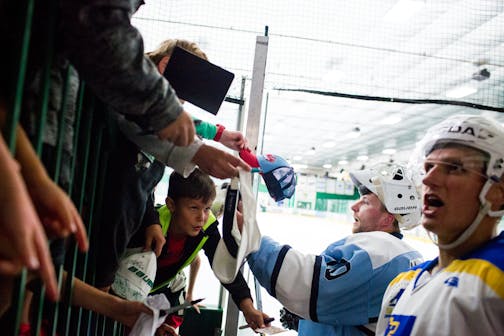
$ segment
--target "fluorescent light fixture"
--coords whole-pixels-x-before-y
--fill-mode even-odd
[[[380,123],[380,124],[387,125],[393,125],[398,123],[403,120],[402,119],[399,115],[393,115],[383,119]]]
[[[294,170],[301,169],[306,169],[309,167],[305,164],[292,164],[292,168],[293,166]]]
[[[385,149],[381,152],[384,154],[394,154],[396,153],[396,149],[392,148],[389,148]]]
[[[385,21],[396,23],[402,23],[407,22],[410,18],[424,7],[424,3],[420,1],[406,0],[399,0],[387,13],[384,17]]]
[[[327,148],[331,148],[335,147],[336,143],[332,141],[327,141],[329,142],[324,142],[326,143],[322,144],[322,147]]]
[[[298,161],[303,159],[303,157],[299,155],[297,155],[293,157],[293,161],[294,160]]]
[[[456,87],[450,90],[445,93],[445,96],[451,98],[461,98],[475,93],[478,91],[476,87],[472,86],[465,85],[463,86]]]
[[[326,163],[328,164],[324,164],[323,167],[323,168],[327,169],[332,168],[332,164]]]
[[[358,157],[357,155],[357,160],[360,161],[366,161],[370,158],[366,155],[359,155]]]
[[[339,163],[337,164],[342,165],[347,165],[349,162],[346,160],[341,160],[337,162]]]
[[[316,152],[315,148],[311,148],[310,150],[306,152],[307,155],[311,155],[312,156],[316,154]]]

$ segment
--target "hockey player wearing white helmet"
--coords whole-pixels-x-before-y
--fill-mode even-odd
[[[411,160],[412,166],[422,167],[423,199],[423,210],[422,225],[432,234],[439,249],[439,258],[424,263],[400,275],[392,281],[385,293],[376,334],[384,335],[502,335],[504,328],[504,233],[496,234],[496,227],[504,212],[504,128],[495,121],[481,116],[459,115],[451,117],[429,129],[425,137],[418,145]]]
[[[282,245],[267,237],[263,237],[258,251],[249,255],[248,262],[252,271],[262,286],[291,312],[303,318],[299,323],[299,336],[368,335],[374,332],[383,294],[387,285],[396,275],[421,262],[421,255],[401,240],[402,236],[398,227],[414,227],[420,218],[420,197],[411,181],[405,176],[403,168],[384,166],[379,169],[355,172],[351,176],[362,196],[352,207],[355,219],[354,234],[330,244],[320,255],[302,253],[286,245]]]

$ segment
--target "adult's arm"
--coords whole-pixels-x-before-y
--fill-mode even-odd
[[[290,311],[306,319],[327,324],[361,325],[369,322],[370,281],[373,276],[373,269],[367,252],[356,245],[346,244],[344,239],[334,243],[320,255],[304,254],[286,245],[282,245],[267,237],[263,237],[259,250],[249,255],[248,262],[251,270],[264,288]]]
[[[142,134],[140,127],[134,123],[127,120],[121,115],[115,114],[120,130],[133,142],[140,148],[154,157],[166,165],[171,167],[180,174],[186,177],[193,171],[196,165],[204,172],[217,178],[229,178],[238,175],[238,166],[247,171],[251,170],[248,164],[238,157],[214,147],[206,144],[196,137],[193,143],[185,147],[179,147],[168,141],[162,140],[155,136]]]
[[[144,57],[144,49],[142,37],[137,29],[132,26],[130,20],[132,15],[137,9],[139,1],[123,0],[65,0],[60,2],[61,29],[63,40],[63,48],[67,56],[78,71],[80,76],[93,90],[98,97],[121,113],[138,116],[135,120],[141,127],[145,131],[156,133],[164,129],[181,115],[183,111],[182,107],[173,90],[151,61]],[[191,124],[193,136],[194,132],[191,119],[187,118],[185,123]]]
[[[186,177],[194,170],[195,165],[192,161],[197,152],[203,144],[201,140],[195,137],[193,143],[188,146],[184,147],[175,146],[172,142],[160,139],[154,135],[143,134],[141,128],[136,124],[128,120],[123,116],[115,113],[114,116],[122,133],[131,141],[144,151],[167,166],[171,167],[178,173]]]

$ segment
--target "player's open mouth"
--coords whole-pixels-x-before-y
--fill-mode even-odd
[[[436,212],[436,210],[444,206],[444,202],[442,201],[440,197],[434,194],[425,194],[423,200],[423,214],[427,216],[432,215]]]

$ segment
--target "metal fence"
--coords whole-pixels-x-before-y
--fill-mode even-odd
[[[104,106],[87,90],[84,82],[78,82],[78,89],[71,103],[69,91],[75,72],[70,64],[60,63],[55,54],[56,43],[57,1],[52,0],[41,4],[31,0],[25,0],[14,3],[1,2],[1,10],[12,19],[7,31],[2,30],[3,37],[9,42],[7,62],[1,64],[3,77],[2,96],[7,108],[6,125],[1,133],[14,153],[16,141],[16,127],[20,124],[29,129],[22,120],[31,120],[31,129],[27,130],[35,150],[50,175],[72,199],[85,223],[90,242],[95,238],[95,224],[100,216],[101,206],[100,197],[107,163],[105,131],[107,123]],[[51,251],[59,247],[65,251],[64,261],[55,264],[60,287],[66,295],[59,303],[47,302],[44,289],[40,284],[27,283],[27,270],[23,271],[17,282],[13,295],[11,307],[1,318],[2,335],[19,335],[22,314],[27,308],[28,297],[31,297],[30,315],[31,334],[40,336],[42,327],[46,335],[119,335],[124,328],[116,322],[70,305],[72,294],[74,276],[93,285],[94,274],[93,270],[94,258],[92,248],[88,254],[79,252],[75,242],[71,237],[65,241],[50,241]],[[45,20],[42,35],[43,39],[35,42],[43,46],[42,53],[36,56],[41,59],[35,73],[28,72],[33,57],[30,50],[34,41],[33,32],[34,11],[47,4]],[[32,104],[27,104],[27,89],[34,82],[38,84],[34,90],[36,94]],[[47,141],[48,123],[56,127],[55,141]],[[54,95],[62,99],[55,103]],[[56,114],[47,114],[50,109]]]

